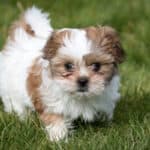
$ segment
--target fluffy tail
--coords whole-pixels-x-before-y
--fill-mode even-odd
[[[28,9],[21,15],[19,20],[14,23],[11,28],[11,31],[14,32],[18,28],[22,28],[25,32],[26,30],[26,33],[31,35],[34,36],[40,37],[43,38],[47,38],[52,31],[53,30],[50,24],[50,20],[48,18],[48,14],[46,13],[44,13],[39,9],[33,6],[33,7]]]
[[[50,19],[48,19],[48,14],[46,13],[44,13],[39,9],[33,6],[33,7],[26,10],[20,17],[18,21],[14,22],[10,29],[9,35],[8,38],[5,49],[10,50],[10,46],[12,48],[18,46],[16,47],[20,47],[23,51],[24,49],[28,50],[32,50],[38,48],[36,49],[41,49],[44,45],[48,38],[51,34],[53,30],[50,24]]]
[[[35,34],[35,36],[44,37],[42,38],[47,38],[52,31],[53,30],[50,24],[50,20],[48,18],[48,14],[46,13],[41,13],[43,12],[39,9],[35,7],[31,7],[33,8],[29,8],[24,14],[24,20],[26,24],[29,29],[25,30],[28,32],[29,30],[29,34],[32,33],[30,34]]]

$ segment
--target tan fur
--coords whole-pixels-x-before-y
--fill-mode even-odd
[[[116,63],[120,63],[124,60],[124,56],[125,56],[124,52],[120,43],[120,40],[118,35],[116,31],[112,28],[107,26],[102,27],[98,26],[100,27],[89,27],[84,30],[87,32],[87,37],[91,40],[92,40],[94,44],[93,45],[93,49],[97,49],[96,50],[100,49],[108,54],[111,54],[115,59]]]
[[[14,31],[18,28],[23,28],[29,35],[34,36],[35,34],[35,33],[32,29],[30,25],[26,23],[25,19],[23,15],[21,15],[19,21],[15,21],[10,28],[9,33],[11,40],[14,40]]]
[[[62,55],[58,55],[60,56],[56,56],[56,57],[52,59],[51,63],[51,67],[53,75],[54,76],[60,75],[59,74],[63,76],[65,73],[66,75],[66,71],[64,67],[65,63],[69,63],[67,62],[75,64],[74,63],[74,59],[68,56]]]
[[[97,40],[98,36],[100,39],[99,35],[100,37],[101,35],[100,29],[99,31],[98,28],[94,27],[88,27],[86,28],[85,29],[86,33],[87,31],[87,37],[93,41],[95,42],[99,42],[97,41],[98,39]]]
[[[83,59],[85,62],[87,66],[91,65],[92,63],[99,62],[102,64],[106,64],[113,63],[114,62],[114,58],[110,55],[105,53],[99,52],[94,52],[96,53],[91,53],[84,56]]]
[[[114,60],[112,56],[104,53],[104,54],[91,53],[89,54],[84,56],[83,58],[82,64],[75,63],[75,61],[73,58],[66,56],[56,56],[56,57],[52,59],[51,66],[51,70],[54,78],[58,78],[64,80],[71,80],[69,81],[75,83],[78,78],[79,78],[80,74],[80,69],[81,65],[84,65],[88,72],[87,76],[92,80],[93,77],[97,76],[97,80],[99,78],[103,79],[102,78],[107,81],[110,81],[115,74],[117,74],[117,68],[114,64]],[[75,67],[73,71],[71,72],[67,72],[64,67],[64,64],[68,62],[71,62]],[[96,62],[98,62],[101,64],[101,68],[100,71],[96,72],[92,71],[91,65]]]
[[[115,64],[104,64],[106,65],[102,65],[100,71],[98,72],[101,77],[106,81],[107,81],[107,84],[110,80],[111,82],[111,78],[112,79],[114,75],[118,74],[118,70],[117,69],[114,65]]]
[[[108,81],[110,81],[115,74],[117,74],[117,68],[114,63],[114,59],[111,55],[104,53],[91,53],[89,54],[84,56],[84,60],[86,65],[89,69],[88,68],[90,80],[91,79],[93,78],[93,76],[97,76],[97,80],[99,78],[103,78],[103,80]],[[99,71],[97,72],[92,71],[92,64],[95,63],[100,63],[101,66]]]
[[[43,52],[44,50],[44,56],[43,56],[44,58],[49,60],[57,54],[57,51],[62,44],[63,44],[63,40],[65,36],[69,36],[68,37],[70,36],[70,32],[66,30],[62,31],[58,32],[58,31],[53,32],[52,36],[50,37],[45,46]]]
[[[29,74],[27,80],[27,89],[33,103],[35,108],[36,109],[38,113],[42,113],[44,110],[44,106],[43,106],[39,90],[38,89],[40,86],[42,82],[41,71],[42,68],[41,68],[40,64],[36,63],[38,62],[38,57],[34,62],[29,71]]]
[[[58,114],[52,114],[42,113],[41,115],[40,113],[40,118],[45,125],[54,124],[58,123],[63,120],[63,116]]]
[[[86,65],[88,66],[89,70],[89,74],[90,78],[91,78],[96,75],[101,77],[105,80],[108,81],[110,81],[115,74],[117,74],[117,69],[115,65],[114,64],[114,60],[112,56],[104,53],[91,53],[87,55],[85,55],[83,59],[84,59]],[[92,66],[90,66],[94,63],[98,63],[97,62],[101,64],[101,67],[99,71],[95,73],[95,72],[92,71]]]
[[[34,62],[30,69],[29,74],[27,81],[27,86],[28,92],[31,97],[31,99],[33,103],[35,108],[38,113],[41,120],[44,124],[44,125],[48,125],[52,123],[52,124],[59,123],[61,120],[62,122],[63,117],[62,115],[56,114],[49,114],[44,112],[45,107],[44,106],[42,102],[41,96],[40,95],[40,91],[38,90],[42,82],[42,80],[41,73],[42,69],[40,64],[38,64],[38,59],[40,58],[37,58]]]
[[[65,63],[70,62],[74,64],[74,60],[66,56],[67,57],[61,56],[63,57],[57,57],[52,60],[51,66],[51,70],[53,77],[54,78],[58,78],[62,80],[71,80],[69,81],[74,83],[79,74],[79,68],[77,64],[74,65],[76,65],[73,71],[70,72],[66,71],[65,67],[64,66]]]

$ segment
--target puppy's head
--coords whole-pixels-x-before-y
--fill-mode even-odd
[[[49,39],[44,49],[44,55],[43,57],[49,61],[51,73],[51,77],[55,82],[59,84],[62,89],[66,92],[70,94],[77,95],[83,95],[92,96],[101,94],[104,90],[106,86],[110,83],[111,79],[117,74],[117,65],[123,61],[124,57],[124,52],[122,48],[120,43],[119,38],[115,30],[110,27],[89,27],[84,29],[66,29],[55,31]]]

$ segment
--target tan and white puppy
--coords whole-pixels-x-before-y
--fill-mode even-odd
[[[0,54],[0,95],[4,104],[5,112],[16,112],[21,119],[26,115],[26,107],[37,112],[45,127],[50,139],[56,141],[68,136],[68,129],[72,127],[71,121],[80,117],[86,121],[92,121],[96,118],[104,114],[108,120],[112,119],[115,106],[120,96],[118,91],[119,87],[119,83],[118,64],[122,62],[124,57],[124,52],[121,46],[118,35],[113,28],[105,26],[93,27],[89,27],[82,29],[72,29],[66,28],[59,30],[53,30],[49,22],[47,14],[34,7],[29,9],[22,15],[18,21],[13,24],[7,41],[3,49]]]

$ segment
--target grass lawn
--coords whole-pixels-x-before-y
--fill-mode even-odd
[[[111,25],[119,31],[127,57],[125,63],[120,66],[122,83],[121,90],[122,96],[120,101],[117,106],[112,124],[101,123],[99,122],[85,124],[79,120],[75,122],[76,130],[71,137],[70,135],[67,144],[63,141],[56,143],[52,143],[47,140],[39,121],[35,115],[21,123],[15,115],[9,115],[3,111],[3,105],[0,103],[0,150],[45,150],[49,149],[60,150],[132,150],[146,150],[150,149],[150,0],[113,0],[109,1],[103,0],[47,0],[21,0],[17,2],[17,0],[0,0],[0,49],[1,49],[7,36],[8,28],[13,20],[17,18],[21,8],[26,8],[34,4],[51,13],[52,24],[55,28],[70,27],[83,27],[93,25]]]

